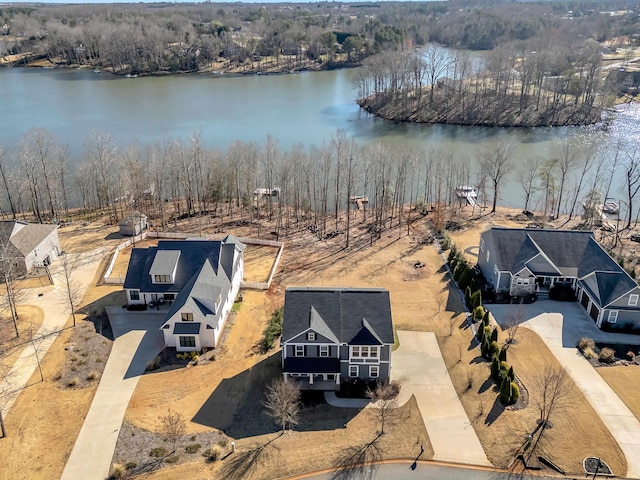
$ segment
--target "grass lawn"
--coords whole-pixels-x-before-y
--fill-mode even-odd
[[[640,396],[637,391],[637,386],[640,385],[640,367],[635,365],[623,366],[601,367],[596,369],[599,374],[616,393],[639,421],[640,419]]]

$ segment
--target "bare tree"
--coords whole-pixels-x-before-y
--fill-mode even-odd
[[[513,145],[505,142],[494,142],[482,155],[479,160],[481,172],[490,179],[493,185],[493,196],[492,209],[490,213],[495,213],[497,203],[499,186],[504,178],[512,168],[512,163],[511,158],[513,151]]]
[[[300,389],[295,383],[289,382],[285,382],[282,378],[278,377],[267,387],[266,397],[263,403],[266,409],[266,415],[272,419],[276,424],[281,426],[283,434],[286,430],[287,426],[291,427],[299,424],[300,402]]]
[[[539,421],[542,425],[541,430],[550,425],[551,418],[557,413],[569,405],[574,388],[574,385],[566,372],[562,367],[557,366],[550,368],[546,368],[538,372],[533,381],[531,387],[533,402],[539,412]]]
[[[12,216],[15,221],[16,217],[16,209],[14,205],[14,201],[12,195],[12,189],[10,189],[6,161],[6,154],[1,144],[0,146],[0,176],[2,180],[4,186]]]
[[[518,179],[524,191],[525,195],[524,211],[528,211],[531,198],[537,189],[536,182],[539,172],[544,160],[539,157],[526,159],[522,169],[518,173]]]
[[[560,173],[557,204],[555,215],[556,219],[559,216],[563,197],[565,183],[567,179],[567,175],[576,167],[579,160],[579,157],[575,147],[570,142],[566,142],[557,148],[556,155],[557,155],[556,162]]]
[[[174,451],[175,451],[177,441],[186,432],[186,423],[182,414],[178,412],[173,412],[170,408],[168,412],[165,416],[159,416],[162,432],[172,443]]]
[[[399,382],[377,381],[375,389],[367,388],[366,395],[372,402],[372,407],[380,423],[380,430],[379,437],[385,433],[385,426],[396,422],[400,418],[398,407],[399,407],[398,398],[401,386]]]
[[[507,349],[514,343],[516,335],[520,325],[524,320],[524,313],[521,305],[517,307],[513,308],[508,311],[503,325],[503,329],[506,330],[506,337],[504,343],[505,350]]]
[[[65,290],[66,297],[65,301],[68,305],[71,311],[74,326],[76,326],[76,309],[82,297],[80,285],[72,276],[77,267],[76,263],[65,251],[59,256],[61,268],[60,273]]]

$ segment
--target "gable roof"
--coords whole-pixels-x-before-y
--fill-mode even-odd
[[[165,321],[169,320],[174,314],[186,307],[196,312],[200,312],[202,316],[218,314],[216,311],[216,302],[219,297],[226,297],[231,286],[231,282],[222,269],[220,269],[217,274],[208,258],[199,270],[182,289],[172,304],[171,307],[165,316]]]
[[[327,288],[294,287],[286,289],[285,296],[283,331],[283,344],[310,328],[338,343],[359,344],[355,341],[377,342],[375,344],[394,344],[389,293],[386,289],[346,288]],[[361,343],[364,345],[372,343]]]
[[[207,259],[216,275],[220,275],[220,266],[222,262],[228,263],[232,261],[225,258],[233,255],[234,248],[223,249],[224,243],[220,241],[200,240],[159,240],[157,247],[143,248],[133,248],[124,284],[124,289],[138,289],[144,292],[164,293],[169,292],[179,293],[201,269]],[[173,284],[153,284],[151,276],[151,271],[157,252],[180,251]],[[225,276],[230,277],[233,272],[228,268]]]
[[[526,265],[534,274],[573,277],[581,279],[594,274],[597,287],[591,287],[581,280],[582,284],[603,307],[638,286],[637,284],[617,262],[611,258],[595,239],[592,232],[586,231],[515,229],[494,227],[482,233],[483,237],[491,240],[495,261],[499,270],[514,273]],[[547,261],[537,263],[538,267],[545,265],[542,270],[536,270],[536,262],[534,258],[539,255]]]
[[[58,227],[54,224],[39,224],[31,223],[15,220],[5,220],[0,222],[0,244],[11,247],[22,256],[26,256],[31,252]]]

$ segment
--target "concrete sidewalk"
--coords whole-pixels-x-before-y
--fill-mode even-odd
[[[640,478],[640,422],[590,364],[574,347],[568,348],[562,346],[563,317],[555,312],[554,314],[541,314],[521,324],[536,332],[544,341],[553,354],[585,396],[618,443],[626,457],[628,469],[625,475],[629,478]],[[613,472],[619,476],[624,476],[626,472]]]
[[[107,307],[107,311],[116,339],[89,411],[67,462],[61,478],[65,480],[103,480],[109,476],[112,459],[122,422],[131,397],[141,376],[144,372],[148,361],[154,358],[164,347],[163,333],[159,330],[165,312],[155,313],[146,312],[142,315],[126,311],[119,307]]]
[[[402,405],[414,394],[434,450],[434,460],[487,466],[491,465],[455,391],[444,362],[434,332],[397,331],[400,348],[392,354],[392,379],[401,382],[402,386],[399,400]]]
[[[25,347],[6,376],[0,384],[0,392],[7,394],[3,396],[3,403],[0,407],[4,416],[7,416],[20,392],[25,388],[35,372],[38,364],[34,348],[37,348],[37,353],[41,361],[55,340],[59,332],[66,324],[71,314],[68,299],[68,294],[61,271],[60,259],[56,259],[50,267],[50,271],[54,281],[54,286],[43,287],[29,290],[29,297],[23,300],[20,304],[37,306],[44,311],[44,320],[38,332],[34,334],[35,345],[29,344]],[[72,276],[78,291],[79,297],[82,297],[92,281],[102,258],[107,254],[110,249],[104,247],[87,252],[76,254],[69,254],[69,262],[74,265]]]

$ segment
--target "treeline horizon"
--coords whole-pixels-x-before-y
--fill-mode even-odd
[[[513,2],[466,0],[443,2],[390,2],[353,4],[326,2],[298,4],[167,4],[53,5],[12,5],[0,7],[0,41],[7,53],[18,55],[28,52],[32,58],[48,58],[54,64],[105,68],[117,73],[166,73],[203,70],[221,62],[227,67],[260,71],[264,62],[275,63],[281,68],[308,68],[312,63],[327,68],[358,64],[364,59],[383,51],[404,51],[433,42],[460,49],[489,50],[510,42],[539,38],[571,37],[602,42],[618,36],[631,36],[639,30],[640,13],[612,16],[601,12],[635,7],[635,2]]]
[[[69,165],[66,148],[46,129],[31,129],[12,150],[0,145],[0,207],[3,218],[18,218],[28,212],[39,222],[60,222],[75,207],[86,213],[100,211],[113,225],[136,210],[148,215],[157,230],[166,230],[179,220],[204,217],[227,218],[259,225],[262,220],[274,221],[277,237],[308,227],[322,239],[344,227],[348,246],[352,209],[348,208],[355,196],[367,196],[368,201],[358,221],[375,237],[393,226],[409,226],[405,205],[409,205],[409,212],[428,213],[436,228],[443,229],[449,211],[463,207],[455,192],[456,186],[474,185],[487,211],[495,212],[501,189],[508,178],[515,179],[520,187],[523,211],[538,203],[544,216],[566,214],[571,218],[581,214],[586,227],[593,227],[599,218],[596,207],[612,192],[614,174],[625,176],[626,228],[631,227],[634,212],[633,204],[640,187],[640,150],[618,144],[613,163],[594,145],[581,146],[572,141],[557,145],[550,159],[528,158],[516,162],[511,143],[494,142],[478,152],[475,158],[461,158],[439,149],[360,145],[340,129],[323,145],[295,145],[283,150],[269,135],[263,144],[235,141],[225,151],[204,147],[197,131],[187,141],[169,140],[149,145],[132,144],[120,147],[107,132],[94,132],[86,138],[84,158],[76,165]],[[277,195],[253,196],[257,190],[278,191]]]

